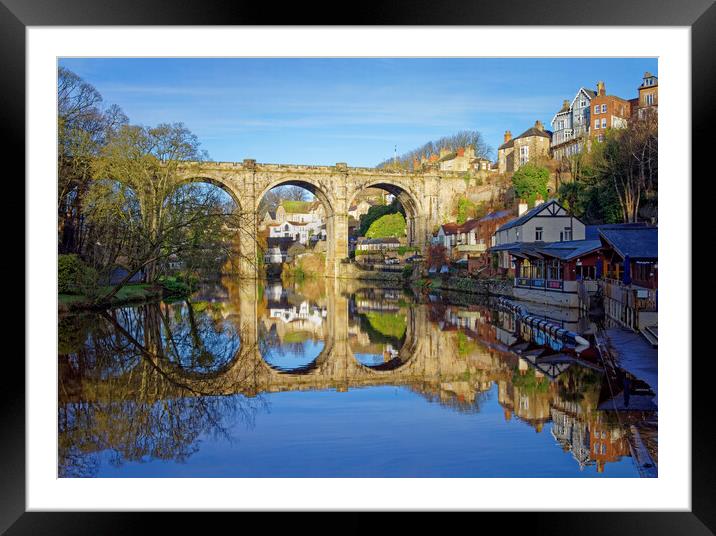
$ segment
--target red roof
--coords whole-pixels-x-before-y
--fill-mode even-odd
[[[450,235],[458,233],[461,226],[459,224],[455,223],[446,223],[441,226],[443,230],[446,235]]]

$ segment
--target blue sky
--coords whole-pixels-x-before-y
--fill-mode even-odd
[[[505,129],[517,135],[540,120],[547,126],[565,98],[571,100],[580,86],[595,88],[598,80],[605,80],[607,92],[627,99],[636,97],[644,70],[658,75],[657,58],[503,59],[327,59],[112,59],[81,58],[60,60],[60,64],[75,72],[100,90],[107,104],[119,104],[134,124],[154,125],[163,122],[182,122],[197,135],[213,161],[239,161],[249,157],[261,162],[330,165],[343,161],[352,166],[372,166],[392,156],[395,144],[400,155],[424,143],[463,130],[480,130],[494,150],[501,144]]]

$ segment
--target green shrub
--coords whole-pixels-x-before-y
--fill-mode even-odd
[[[159,277],[158,282],[169,295],[187,295],[197,288],[198,284],[198,278],[190,275],[186,276],[178,275],[176,276],[163,276]]]
[[[549,179],[549,170],[535,164],[529,163],[520,167],[512,176],[512,181],[515,193],[519,198],[528,200],[530,206],[534,206],[536,197],[540,195],[546,200],[548,192],[547,187]]]
[[[418,252],[421,250],[417,247],[405,246],[400,246],[396,249],[399,255],[403,255],[409,252]]]
[[[461,225],[466,222],[469,218],[473,217],[475,212],[476,206],[473,202],[468,199],[463,197],[458,200],[457,217],[456,219],[457,223]]]
[[[400,237],[404,236],[406,232],[406,221],[403,215],[399,212],[396,213],[384,215],[373,222],[368,229],[365,236],[369,238],[377,238]]]
[[[360,220],[358,234],[362,236],[367,236],[368,230],[375,221],[383,216],[401,212],[404,216],[404,210],[396,198],[390,205],[375,205],[370,208],[367,213],[360,216]]]
[[[87,265],[76,254],[58,255],[58,293],[63,294],[77,294],[94,295],[98,290],[98,274],[95,269]]]
[[[410,265],[405,265],[402,271],[402,275],[404,279],[409,279],[412,275],[413,271],[413,267]]]

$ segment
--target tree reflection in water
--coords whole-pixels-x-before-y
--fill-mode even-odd
[[[523,348],[513,316],[488,304],[456,305],[445,299],[419,301],[399,291],[384,289],[336,289],[309,297],[293,287],[268,285],[253,292],[229,288],[227,300],[204,299],[122,308],[105,313],[61,318],[59,329],[59,476],[98,476],[103,465],[158,460],[186,462],[199,450],[200,442],[234,441],[231,435],[237,424],[253,428],[257,412],[268,407],[266,399],[256,394],[297,393],[275,399],[272,416],[262,416],[268,426],[252,435],[252,442],[270,441],[260,456],[275,456],[274,463],[260,468],[268,476],[280,476],[281,450],[282,426],[307,404],[311,411],[300,413],[307,430],[326,419],[332,423],[322,442],[305,441],[313,450],[352,435],[351,426],[361,422],[363,407],[370,416],[372,400],[380,400],[385,386],[395,386],[396,400],[380,405],[388,412],[411,403],[411,411],[396,414],[395,427],[438,405],[470,419],[482,412],[482,421],[503,431],[490,439],[471,430],[473,440],[494,442],[496,453],[520,447],[508,443],[510,434],[529,426],[552,447],[571,453],[580,470],[594,464],[598,471],[632,453],[628,430],[632,424],[655,439],[646,446],[656,460],[656,414],[642,401],[642,410],[616,411],[606,372],[596,357],[585,352],[575,359]],[[348,426],[333,418],[334,407],[343,408],[358,388],[367,403],[353,406],[355,420]],[[394,441],[393,421],[374,433]],[[446,414],[436,429],[453,420]],[[538,448],[545,443],[538,438],[529,444]],[[383,421],[370,421],[371,430]]]
[[[218,316],[204,313],[197,319],[195,304],[188,302],[172,305],[156,304],[120,309],[105,313],[62,318],[60,322],[59,386],[59,477],[94,476],[98,472],[102,451],[108,451],[110,463],[116,466],[131,461],[165,460],[184,461],[198,450],[198,439],[202,436],[232,440],[230,432],[238,423],[253,428],[256,412],[267,407],[262,397],[247,397],[242,395],[220,396],[202,392],[182,382],[183,377],[201,378],[247,359],[252,349],[240,345],[240,330]],[[255,386],[249,385],[251,376],[245,375],[246,385],[231,385],[235,392],[256,392]]]

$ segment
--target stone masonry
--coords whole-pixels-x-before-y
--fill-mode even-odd
[[[428,245],[433,231],[440,223],[449,219],[451,202],[455,195],[464,195],[467,188],[462,172],[444,171],[433,168],[416,172],[371,168],[348,167],[344,162],[332,166],[315,166],[284,164],[262,164],[249,159],[240,162],[206,162],[186,164],[179,172],[186,182],[204,182],[216,185],[228,192],[236,202],[244,220],[239,231],[242,256],[242,273],[247,277],[256,272],[251,260],[257,257],[256,235],[258,220],[257,210],[262,197],[272,188],[283,185],[301,186],[312,192],[325,206],[327,235],[326,277],[339,277],[346,265],[341,262],[348,257],[348,211],[359,193],[368,188],[381,188],[396,196],[405,208],[408,227],[407,238],[410,245],[421,247]]]

